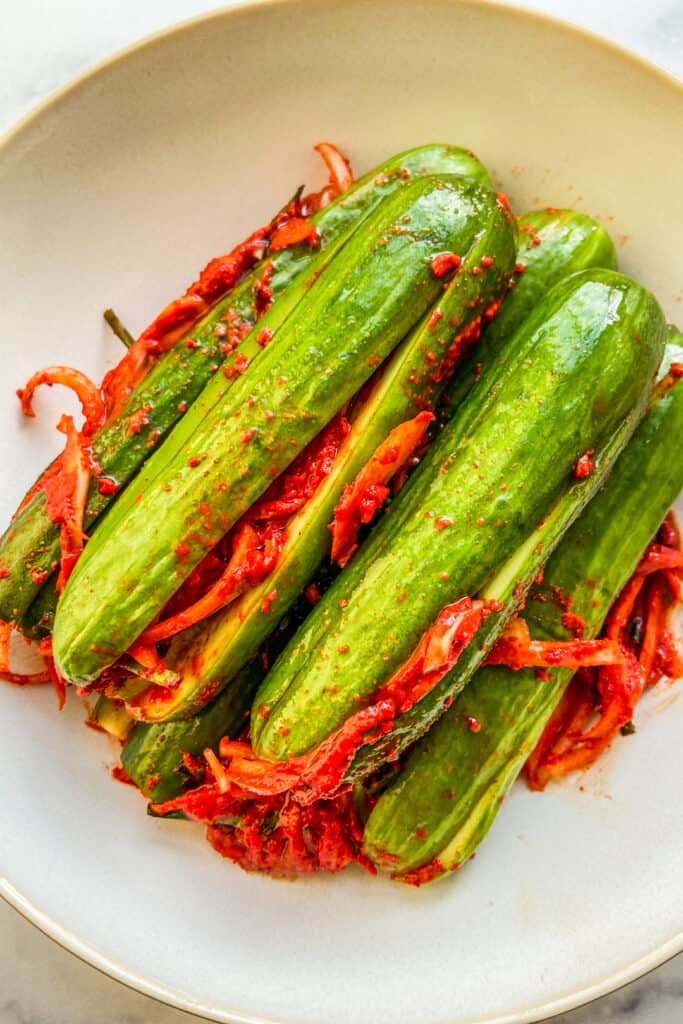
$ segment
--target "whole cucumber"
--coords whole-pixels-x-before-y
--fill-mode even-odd
[[[480,669],[441,720],[413,748],[404,767],[376,803],[365,826],[364,841],[365,854],[397,878],[430,865],[421,878],[428,881],[467,862],[487,833],[508,790],[529,756],[573,673],[571,669],[552,669],[552,681],[539,680],[533,668],[516,671],[491,666]],[[533,638],[564,641],[571,638],[563,624],[563,609],[552,596],[559,591],[572,597],[572,611],[586,622],[585,638],[597,636],[610,608],[634,570],[642,554],[683,485],[683,463],[678,457],[678,440],[683,432],[683,384],[682,380],[652,407],[616,464],[604,486],[567,533],[545,568],[543,583],[535,587],[523,613]],[[673,361],[683,362],[683,349],[671,344],[667,348],[664,369]],[[476,733],[468,726],[473,720],[479,724]]]
[[[527,585],[567,526],[595,490],[597,475],[575,483],[571,472],[582,454],[591,449],[609,463],[627,440],[641,414],[663,350],[666,324],[654,297],[640,285],[610,270],[593,270],[576,274],[557,285],[509,341],[506,366],[487,368],[453,420],[446,427],[391,508],[279,658],[256,697],[251,739],[258,755],[276,761],[307,752],[328,737],[404,663],[443,607],[456,599],[479,594],[497,599]],[[443,712],[443,703],[467,681],[515,606],[507,599],[504,614],[491,614],[452,672],[410,710],[398,718],[385,741],[361,751],[352,773],[372,770],[375,753],[404,749]]]
[[[228,312],[246,326],[255,324],[254,286],[263,270],[263,262],[252,271],[189,332],[194,344],[188,348],[182,340],[156,362],[140,385],[131,394],[123,411],[94,439],[93,452],[104,474],[122,490],[197,398],[223,359],[223,321]],[[474,155],[460,147],[434,143],[398,154],[359,179],[341,196],[310,218],[318,231],[321,252],[304,242],[268,255],[272,268],[269,286],[275,300],[298,278],[300,289],[289,294],[294,303],[302,297],[309,277],[320,272],[335,250],[343,244],[362,217],[387,196],[402,188],[408,181],[434,173],[461,174],[488,185],[488,173]],[[44,493],[38,490],[15,517],[0,541],[0,565],[10,574],[0,577],[0,620],[21,622],[35,597],[45,588],[46,596],[28,617],[27,629],[44,633],[50,627],[56,604],[53,571],[59,559],[59,529],[48,517]],[[85,521],[86,530],[109,505],[116,495],[101,492],[96,479],[91,484]],[[272,328],[292,309],[281,303],[277,314],[258,326]],[[256,335],[250,344],[256,347],[250,358],[259,352]]]
[[[275,569],[261,583],[254,586],[223,611],[174,639],[164,660],[181,678],[166,700],[160,702],[152,692],[148,701],[135,700],[134,715],[146,721],[157,721],[196,713],[218,682],[225,686],[252,655],[312,578],[331,546],[329,526],[344,485],[351,481],[394,427],[415,415],[422,408],[435,406],[448,378],[443,364],[452,357],[451,345],[475,323],[484,319],[487,311],[503,294],[515,260],[515,240],[510,220],[492,192],[483,189],[471,193],[471,215],[479,228],[462,254],[460,268],[438,303],[438,316],[427,315],[398,347],[369,393],[353,413],[350,433],[345,437],[330,473],[319,485],[312,499],[293,517]],[[275,598],[263,608],[267,595],[275,593]]]
[[[130,487],[99,527],[78,562],[61,597],[54,623],[53,652],[58,669],[67,680],[89,682],[126,651],[204,556],[346,402],[438,298],[444,283],[430,265],[438,254],[466,249],[477,230],[468,196],[482,187],[464,178],[442,176],[418,179],[379,205],[367,231],[358,232],[313,283],[293,314],[277,329],[250,372],[240,375],[186,442],[182,423],[177,426],[184,443],[180,449],[173,434],[149,461],[149,485],[142,491]]]

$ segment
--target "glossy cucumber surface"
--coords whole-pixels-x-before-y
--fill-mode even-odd
[[[616,269],[617,263],[614,243],[605,228],[587,215],[568,209],[543,209],[528,212],[517,218],[518,232],[517,266],[512,288],[495,320],[486,330],[480,342],[471,351],[450,391],[451,408],[457,408],[485,367],[502,357],[506,341],[553,287],[570,274],[593,268]]]

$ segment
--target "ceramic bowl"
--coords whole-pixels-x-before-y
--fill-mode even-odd
[[[110,303],[131,327],[140,328],[193,278],[197,269],[265,219],[301,181],[319,187],[322,172],[310,147],[323,138],[337,142],[361,172],[391,153],[422,142],[442,140],[468,145],[483,159],[518,210],[545,204],[575,206],[606,221],[618,245],[620,266],[656,291],[669,317],[683,319],[683,205],[679,174],[683,161],[683,89],[653,68],[587,34],[538,16],[491,3],[430,0],[286,0],[244,5],[208,16],[152,38],[90,72],[31,114],[0,145],[0,280],[2,284],[2,372],[0,376],[0,521],[4,524],[24,490],[60,443],[53,424],[70,400],[62,393],[40,393],[38,421],[21,421],[14,392],[36,368],[64,360],[97,377],[119,354],[100,317]],[[682,690],[662,685],[640,704],[637,737],[617,743],[598,767],[539,796],[516,787],[476,860],[451,879],[416,891],[356,871],[289,884],[243,873],[214,854],[193,825],[150,820],[138,795],[108,776],[115,753],[101,736],[81,727],[85,710],[75,697],[57,715],[53,693],[0,688],[1,885],[7,899],[59,942],[117,979],[177,1006],[221,1021],[293,1024],[509,1024],[537,1020],[600,995],[646,971],[683,947],[683,817],[680,810],[680,737],[683,730]]]

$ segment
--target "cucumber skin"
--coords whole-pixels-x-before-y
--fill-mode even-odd
[[[396,878],[437,858],[446,872],[468,861],[489,830],[505,796],[531,752],[574,672],[570,669],[552,669],[552,683],[537,680],[534,669],[512,670],[490,666],[479,670],[448,712],[414,747],[398,777],[389,786],[371,812],[364,833],[364,852],[378,865],[388,865]],[[618,460],[606,484],[567,533],[546,566],[543,583],[533,589],[524,614],[533,638],[556,640],[571,639],[562,622],[562,610],[553,598],[552,587],[573,596],[572,610],[587,622],[586,638],[597,636],[613,603],[632,574],[642,554],[683,486],[683,464],[678,457],[677,439],[683,435],[683,380],[653,406]],[[683,349],[669,344],[664,362],[683,361]],[[474,734],[467,725],[467,718],[476,718],[482,728]]]
[[[524,213],[518,219],[518,262],[524,266],[523,273],[515,276],[513,289],[504,302],[498,315],[485,332],[481,340],[465,360],[449,394],[451,410],[457,408],[485,367],[504,356],[505,342],[553,287],[572,273],[594,268],[617,269],[616,253],[613,241],[602,225],[586,215],[569,209],[542,209]]]
[[[133,487],[113,509],[85,549],[61,597],[55,620],[52,648],[59,671],[67,680],[89,682],[128,649],[206,553],[266,489],[269,479],[278,475],[371,375],[376,361],[381,362],[436,300],[443,283],[431,273],[431,259],[441,251],[457,249],[470,233],[469,217],[462,215],[464,198],[482,188],[465,178],[419,178],[385,201],[373,217],[373,228],[354,236],[307,292],[294,317],[286,320],[263,351],[253,372],[240,375],[179,452],[173,434],[150,461],[162,468],[142,494]],[[182,543],[188,551],[179,559],[174,548]],[[319,363],[323,371],[311,375],[311,364]],[[166,462],[166,445],[174,456]],[[121,550],[128,552],[122,565]]]
[[[179,403],[191,407],[224,358],[214,328],[231,308],[247,323],[254,324],[253,287],[263,271],[262,262],[225,298],[215,305],[189,335],[198,342],[198,348],[187,349],[181,341],[157,361],[139,387],[135,389],[121,414],[97,436],[92,449],[104,474],[124,488],[183,415]],[[48,593],[28,617],[27,632],[36,637],[49,633],[56,605],[55,578],[37,583],[43,573],[52,573],[60,558],[59,530],[47,516],[44,494],[39,491],[13,520],[0,541],[0,563],[11,571],[10,577],[0,579],[0,620],[21,622],[41,589]],[[346,193],[310,218],[318,228],[322,251],[334,242],[341,243],[351,228],[384,198],[410,180],[431,173],[460,173],[487,186],[490,180],[482,164],[468,151],[445,144],[433,144],[401,152],[356,181]],[[310,274],[320,271],[326,258],[304,242],[272,254],[273,270],[270,286],[275,300],[297,279],[302,286]],[[95,480],[90,489],[85,520],[86,530],[106,509],[116,496],[100,494]],[[148,407],[147,420],[135,434],[129,431],[131,417]]]
[[[613,271],[594,270],[574,275],[556,286],[509,342],[510,357],[503,369],[488,367],[453,421],[448,424],[385,517],[309,617],[273,667],[253,705],[266,710],[252,722],[252,742],[258,755],[276,761],[306,752],[328,736],[405,661],[444,605],[467,594],[475,596],[569,488],[572,467],[586,449],[600,450],[621,423],[639,416],[663,350],[665,326],[657,301],[641,287]],[[429,726],[456,684],[442,682],[397,721],[386,744],[400,750]],[[478,637],[460,659],[472,673],[483,655]],[[484,632],[491,644],[503,616],[490,615]],[[530,468],[528,452],[540,436],[545,440]],[[432,524],[438,516],[452,519],[454,526],[440,531]],[[371,771],[375,750],[359,759]],[[500,424],[505,423],[505,446],[501,445]]]
[[[507,337],[547,294],[548,290],[571,273],[596,267],[617,270],[617,261],[614,243],[605,228],[587,215],[570,209],[546,209],[527,212],[518,217],[518,262],[524,265],[524,269],[517,279],[510,299],[504,303],[500,313],[486,333],[488,343],[497,342]]]
[[[221,738],[238,736],[248,721],[251,701],[264,673],[259,660],[255,659],[241,670],[230,687],[224,689],[216,699],[199,714],[191,719],[152,725],[137,723],[121,753],[121,764],[140,790],[153,802],[162,802],[177,796],[192,782],[183,762],[183,752],[199,757],[207,747],[215,750]]]
[[[351,431],[341,447],[332,470],[312,498],[288,526],[288,536],[276,567],[261,584],[251,588],[228,608],[174,639],[166,656],[167,664],[181,676],[171,702],[136,704],[135,715],[147,721],[167,720],[197,713],[205,699],[204,694],[228,683],[244,662],[252,656],[315,573],[330,548],[331,536],[328,526],[345,483],[353,479],[391,429],[417,413],[420,408],[435,405],[446,383],[438,374],[439,359],[455,336],[502,294],[515,260],[515,238],[508,219],[490,191],[473,196],[471,215],[478,228],[460,268],[438,304],[443,316],[434,326],[427,317],[398,347],[354,420]],[[493,258],[493,264],[478,276],[470,273],[486,257]],[[267,614],[261,610],[265,597],[274,590],[278,593]]]

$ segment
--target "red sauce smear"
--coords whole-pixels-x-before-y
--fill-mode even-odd
[[[334,518],[330,527],[333,537],[331,553],[331,559],[343,567],[348,563],[358,548],[357,537],[361,526],[370,522],[389,494],[388,482],[406,465],[425,439],[428,428],[435,417],[431,412],[425,411],[394,428],[376,450],[368,462],[356,476],[352,483],[345,485],[338,503],[334,511]]]
[[[447,869],[437,857],[418,868],[413,869],[400,875],[393,874],[392,878],[403,883],[417,887],[430,882],[444,874],[447,870],[454,871],[458,869],[459,865],[454,866],[453,868]]]
[[[437,255],[431,260],[431,267],[432,273],[435,277],[440,278],[444,276],[452,270],[457,270],[460,266],[462,261],[460,256],[451,252],[445,252]]]
[[[575,479],[584,479],[590,476],[594,470],[594,450],[587,450],[578,460],[573,471],[573,475]]]
[[[525,771],[529,787],[542,791],[550,780],[591,764],[609,747],[619,730],[631,723],[637,703],[644,689],[654,685],[662,677],[673,679],[683,675],[683,658],[677,650],[669,623],[670,617],[677,604],[683,603],[683,557],[679,532],[673,516],[669,513],[660,530],[657,541],[650,545],[634,573],[610,611],[604,632],[606,641],[617,644],[622,652],[622,662],[591,669],[584,668],[573,677],[527,763]]]
[[[657,401],[664,397],[683,375],[683,364],[672,362],[666,375],[657,382],[652,392],[650,399],[650,406],[654,405]]]
[[[278,228],[272,237],[269,246],[269,252],[275,252],[301,242],[307,242],[314,248],[320,244],[320,237],[317,229],[307,218],[299,217],[294,217]]]

